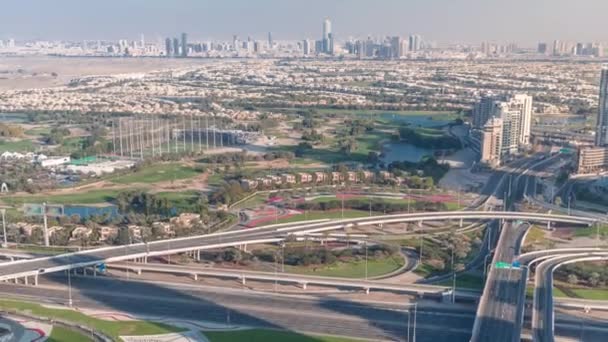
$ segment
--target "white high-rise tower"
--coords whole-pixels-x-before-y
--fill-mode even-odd
[[[330,52],[331,47],[332,31],[331,22],[328,17],[323,22],[323,33],[322,40],[323,48],[323,52],[328,53]]]

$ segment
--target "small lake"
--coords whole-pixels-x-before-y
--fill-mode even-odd
[[[432,127],[443,126],[448,124],[454,121],[449,119],[448,114],[433,114],[423,115],[425,114],[417,115],[402,115],[385,112],[387,113],[375,114],[374,116],[379,119],[387,121],[391,121],[398,124],[408,123],[409,124],[416,127]]]
[[[384,156],[380,159],[387,165],[392,162],[397,161],[401,161],[418,162],[423,157],[427,155],[433,156],[433,149],[420,148],[404,142],[389,142],[383,145]]]
[[[15,123],[25,123],[29,121],[28,118],[27,114],[21,113],[0,113],[0,122]]]

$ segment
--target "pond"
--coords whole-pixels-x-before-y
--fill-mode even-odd
[[[29,121],[28,116],[27,114],[23,113],[0,113],[0,122],[11,123],[25,123]]]
[[[418,162],[423,157],[427,155],[433,155],[433,150],[425,148],[417,147],[408,143],[402,142],[389,142],[383,145],[383,157],[380,159],[387,165],[392,162],[397,161],[401,161]]]
[[[390,121],[397,124],[402,124],[407,123],[413,126],[418,127],[432,127],[443,126],[448,124],[454,121],[450,119],[449,114],[432,114],[424,115],[426,114],[414,115],[402,115],[385,112],[387,113],[376,114],[375,117],[382,120],[386,121]]]

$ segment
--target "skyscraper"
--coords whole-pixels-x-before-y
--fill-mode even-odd
[[[422,40],[421,36],[419,35],[413,34],[415,35],[410,35],[409,40],[409,47],[410,51],[415,52],[421,50]]]
[[[482,96],[481,100],[474,106],[473,111],[473,127],[479,129],[483,127],[486,123],[493,115],[493,110],[494,102],[498,100],[498,98],[492,94],[489,93]]]
[[[330,53],[330,46],[332,38],[332,31],[331,22],[328,17],[323,22],[323,34],[322,38],[323,46],[323,52],[326,53]]]
[[[166,57],[170,57],[172,52],[172,45],[171,38],[166,38],[165,41],[165,55]]]
[[[181,56],[183,57],[187,57],[188,53],[187,44],[187,35],[186,33],[182,33],[181,36]]]
[[[514,94],[509,100],[509,105],[512,110],[516,110],[520,112],[520,120],[518,130],[518,137],[517,137],[519,145],[528,145],[530,142],[531,120],[532,118],[532,96],[527,95],[523,94]]]
[[[601,75],[599,95],[599,104],[595,140],[595,145],[599,147],[604,147],[608,146],[608,66],[604,66],[601,71]]]
[[[180,47],[179,40],[177,38],[173,38],[173,56],[179,56],[179,51]]]
[[[310,40],[306,39],[302,41],[303,55],[310,55],[311,53],[311,44]]]
[[[272,33],[270,32],[268,32],[268,48],[271,49],[273,48],[273,42]]]

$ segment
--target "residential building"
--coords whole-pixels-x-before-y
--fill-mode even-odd
[[[314,173],[314,177],[316,182],[319,183],[324,182],[326,178],[326,174],[322,172],[318,171]]]
[[[282,174],[281,177],[282,177],[282,181],[287,184],[294,184],[296,183],[296,179],[295,175],[289,174]]]
[[[503,121],[499,118],[491,118],[484,126],[482,131],[480,152],[481,156],[481,162],[489,165],[493,167],[500,165],[502,148],[502,143]]]
[[[304,173],[300,172],[302,173],[298,173],[300,180],[301,183],[308,183],[312,182],[313,178],[312,174]]]
[[[604,171],[608,165],[608,148],[604,147],[593,147],[591,148],[586,148],[580,149],[578,153],[577,164],[577,172],[581,174],[585,174],[599,172]]]

